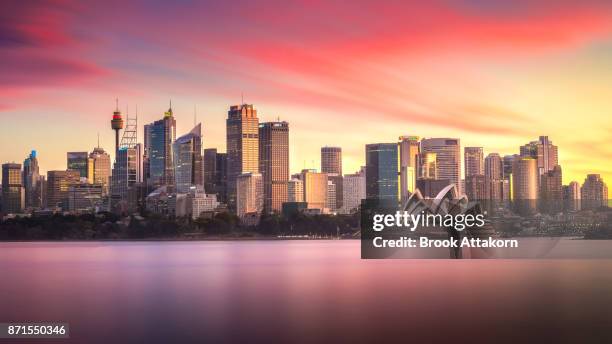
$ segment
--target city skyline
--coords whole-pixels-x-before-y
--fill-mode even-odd
[[[178,7],[171,4],[80,4],[69,0],[61,3],[2,3],[2,13],[10,13],[0,26],[0,50],[4,63],[0,68],[0,117],[4,121],[0,144],[13,148],[2,152],[0,160],[20,162],[32,148],[39,152],[41,172],[63,168],[66,152],[91,151],[100,132],[100,146],[112,154],[115,135],[108,129],[108,117],[118,95],[122,112],[134,115],[137,104],[141,124],[158,120],[169,99],[173,98],[178,133],[188,133],[195,113],[204,126],[204,147],[225,151],[224,121],[228,106],[244,101],[257,105],[261,123],[281,119],[292,124],[290,172],[295,173],[304,168],[319,168],[319,148],[325,145],[343,147],[343,170],[353,174],[364,162],[363,146],[369,143],[388,142],[400,135],[460,138],[462,146],[483,146],[485,156],[493,151],[506,156],[539,135],[546,134],[560,147],[559,164],[563,166],[563,183],[583,179],[587,173],[600,173],[605,180],[612,180],[612,151],[608,113],[612,111],[609,55],[612,42],[612,8],[609,4],[561,2],[552,4],[492,2],[440,3],[337,4],[333,2],[305,4],[265,3],[258,6],[204,3]],[[372,16],[385,16],[385,21],[362,20]],[[172,27],[157,24],[172,21]],[[341,130],[350,122],[351,130]],[[115,18],[109,27],[107,18]]]

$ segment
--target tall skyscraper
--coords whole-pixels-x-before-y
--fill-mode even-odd
[[[25,191],[25,208],[40,208],[42,205],[42,194],[37,155],[37,151],[32,150],[30,155],[24,160],[23,169],[23,183]]]
[[[303,183],[304,197],[304,202],[308,203],[307,207],[310,209],[318,209],[322,210],[326,207],[327,199],[328,181],[327,174],[323,173],[318,173],[314,170],[303,169],[301,179]]]
[[[552,213],[560,212],[563,208],[563,198],[562,175],[562,171],[561,166],[557,165],[551,170],[546,172],[541,176],[540,185],[540,207],[543,212]]]
[[[80,184],[80,175],[79,171],[73,170],[60,170],[58,171],[47,171],[47,207],[51,209],[59,208],[68,209],[69,187]]]
[[[109,154],[102,148],[98,146],[89,154],[89,158],[93,165],[93,183],[98,184],[102,186],[101,190],[102,196],[106,196],[110,194],[111,172],[111,158]]]
[[[414,192],[416,185],[418,163],[418,159],[420,152],[420,148],[419,137],[415,136],[401,136],[399,139],[400,161],[400,181],[401,199],[406,200],[412,192]]]
[[[588,174],[581,188],[581,203],[583,209],[596,209],[600,207],[608,207],[608,190],[607,186],[599,174]]]
[[[188,193],[197,186],[204,186],[203,175],[202,140],[201,124],[198,124],[187,134],[180,137],[173,143],[173,161],[175,165],[175,169],[174,173],[175,177],[176,193]]]
[[[2,210],[7,213],[17,214],[23,211],[25,200],[25,195],[22,180],[22,168],[21,164],[13,163],[6,163],[2,165]]]
[[[236,214],[242,219],[248,216],[254,218],[258,218],[261,214],[263,210],[263,179],[261,174],[257,173],[252,173],[248,173],[240,174],[236,179]]]
[[[563,186],[563,196],[566,210],[576,211],[581,209],[581,190],[580,184],[576,181],[571,181],[567,186]]]
[[[504,199],[503,194],[503,162],[501,156],[497,153],[491,153],[487,155],[484,161],[484,170],[486,189],[486,198],[489,199],[498,201]]]
[[[78,171],[81,179],[82,178],[88,182],[92,182],[93,178],[93,162],[89,158],[87,152],[67,152],[67,169],[72,170]]]
[[[393,202],[399,201],[399,151],[397,143],[380,143],[376,144],[366,144],[366,194],[367,198],[392,201]]]
[[[448,180],[457,186],[457,190],[461,194],[462,192],[460,184],[461,175],[460,140],[455,138],[430,138],[421,140],[421,152],[432,152],[436,154],[437,179],[444,180]]]
[[[342,151],[341,147],[326,147],[321,147],[321,172],[324,173],[331,174],[342,175]]]
[[[247,173],[259,173],[259,133],[257,111],[251,104],[243,104],[232,106],[228,112],[228,117],[226,121],[227,175],[227,199],[228,207],[232,210],[236,210],[236,179],[240,174]]]
[[[362,199],[366,199],[366,168],[362,166],[361,170],[353,174],[348,174],[344,175],[343,186],[343,204],[342,213],[349,214],[356,212],[359,208]]]
[[[282,204],[287,201],[288,194],[287,185],[289,178],[289,126],[287,122],[268,122],[259,124],[259,170],[263,177],[264,203],[264,211],[280,213],[282,209]]]
[[[515,202],[519,211],[528,213],[534,211],[536,207],[536,201],[538,197],[538,175],[537,160],[530,157],[520,157],[514,159],[513,164],[512,177],[513,199]]]
[[[145,142],[148,146],[145,147],[147,161],[146,164],[148,175],[147,183],[150,189],[154,189],[164,185],[173,185],[175,181],[173,160],[172,145],[176,138],[176,123],[171,106],[170,107],[163,118],[145,126]]]
[[[138,199],[137,184],[142,182],[142,146],[138,144],[130,148],[126,147],[120,147],[119,153],[113,167],[111,191],[111,207],[116,211],[120,210],[135,211],[138,205]]]
[[[483,147],[465,147],[464,150],[465,175],[466,178],[473,175],[484,175],[483,154]]]
[[[537,160],[538,175],[541,175],[553,169],[558,163],[558,147],[554,145],[548,138],[548,136],[540,136],[538,141],[533,141],[525,145],[520,147],[520,155],[523,157],[531,157]]]
[[[331,184],[335,189],[333,192],[335,200],[334,205],[327,208],[334,209],[338,209],[342,207],[343,199],[342,160],[342,151],[341,147],[330,147],[326,146],[321,148],[321,172],[326,173]],[[329,205],[332,205],[329,200],[328,201]]]

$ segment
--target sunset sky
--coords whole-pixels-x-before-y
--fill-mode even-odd
[[[1,1],[0,8],[0,162],[22,162],[32,148],[38,151],[42,171],[66,168],[66,151],[92,151],[99,133],[102,148],[114,150],[110,119],[118,96],[121,110],[134,114],[137,105],[140,125],[161,118],[171,98],[180,136],[193,127],[194,106],[204,127],[204,145],[225,151],[225,121],[229,106],[244,101],[255,105],[261,122],[279,119],[290,122],[291,172],[307,167],[319,168],[319,149],[326,145],[343,147],[345,173],[355,172],[364,162],[364,144],[395,141],[404,134],[426,137],[459,137],[463,146],[483,146],[486,153],[514,154],[519,146],[546,134],[558,146],[564,184],[574,179],[582,183],[587,173],[601,173],[610,187],[612,177],[612,6],[609,1],[396,1],[155,1],[151,2],[117,1],[82,2],[60,1]]]

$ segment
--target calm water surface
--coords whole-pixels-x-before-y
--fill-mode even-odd
[[[137,342],[146,343],[208,342],[227,340],[238,342],[287,341],[309,342],[316,341],[379,341],[384,338],[421,342],[513,342],[531,339],[583,342],[590,339],[604,342],[612,336],[612,260],[360,260],[359,241],[169,242],[33,243],[0,243],[0,322],[19,321],[61,321],[71,323],[71,339],[52,342],[99,343]]]

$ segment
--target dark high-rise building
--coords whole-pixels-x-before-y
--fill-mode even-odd
[[[448,180],[457,187],[457,191],[461,194],[462,193],[460,181],[461,177],[460,140],[456,138],[430,138],[421,140],[421,152],[431,152],[436,153],[436,158],[437,178],[441,180]]]
[[[607,186],[599,174],[588,174],[581,188],[581,204],[583,209],[595,209],[601,207],[608,207],[608,190]]]
[[[68,205],[69,187],[80,184],[80,175],[79,171],[74,170],[47,171],[47,207],[52,209],[59,208],[68,209]]]
[[[25,195],[22,180],[21,164],[11,163],[6,163],[2,165],[2,210],[6,213],[13,213],[11,214],[22,213],[25,201]]]
[[[253,173],[255,174],[259,172],[259,121],[257,115],[257,111],[251,104],[244,104],[232,106],[231,105],[226,122],[227,170],[227,200],[228,206],[232,211],[236,211],[236,181],[238,176],[245,173]]]
[[[401,199],[404,200],[408,199],[409,195],[415,190],[418,171],[417,172],[420,149],[419,137],[415,136],[399,136],[400,166],[400,181]]]
[[[321,147],[321,171],[322,173],[342,175],[342,151],[341,147]]]
[[[482,147],[465,147],[464,150],[465,178],[467,183],[467,177],[474,175],[484,175],[484,167],[483,162],[484,156]]]
[[[111,206],[115,212],[131,212],[137,210],[139,198],[139,184],[142,180],[142,148],[141,144],[137,144],[131,148],[125,147],[120,147],[118,155],[113,167],[111,191]]]
[[[175,181],[173,160],[172,145],[176,137],[176,123],[171,106],[169,110],[164,114],[164,118],[147,125],[145,125],[145,154],[147,160],[145,164],[147,169],[148,177],[147,183],[151,190],[166,185],[173,185]]]
[[[217,153],[217,149],[204,149],[204,186],[206,194],[216,194],[218,202],[226,202],[227,167],[227,155],[224,153]]]
[[[90,161],[87,152],[67,152],[67,169],[72,170],[78,171],[81,178],[87,179],[90,183],[93,178],[93,166],[90,165]],[[92,175],[90,177],[90,170]],[[93,165],[92,161],[91,165]]]
[[[175,141],[173,145],[173,149],[175,169],[174,173],[175,177],[176,193],[188,193],[193,188],[197,186],[203,186],[204,182],[203,177],[202,140],[201,124],[197,124],[188,134],[182,136]]]
[[[40,208],[42,205],[42,193],[37,154],[36,150],[32,150],[30,155],[24,160],[23,169],[23,183],[25,190],[25,208]]]
[[[289,127],[287,122],[267,122],[259,124],[259,169],[263,179],[264,207],[264,211],[269,213],[272,212],[280,213],[282,209],[282,204],[287,201],[287,185],[289,178]]]
[[[386,200],[396,202],[399,200],[399,155],[397,143],[380,143],[376,144],[370,144],[366,145],[366,198],[373,199]]]

